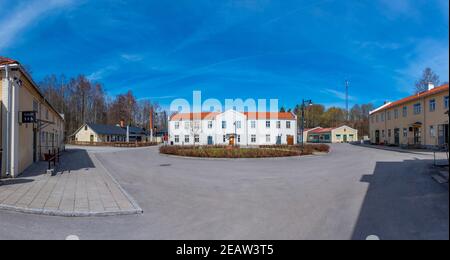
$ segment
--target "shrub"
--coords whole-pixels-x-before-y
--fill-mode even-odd
[[[217,146],[162,146],[159,151],[163,154],[174,155],[189,157],[198,157],[221,158],[259,158],[278,157],[282,157],[299,156],[304,154],[300,150],[286,149],[279,149],[257,148],[245,148]]]

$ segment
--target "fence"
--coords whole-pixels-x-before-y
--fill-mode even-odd
[[[156,142],[91,142],[71,141],[73,142],[68,142],[69,145],[88,146],[98,146],[117,147],[127,147],[131,148],[155,146],[159,144]]]

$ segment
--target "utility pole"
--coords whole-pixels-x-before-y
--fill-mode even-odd
[[[350,120],[349,115],[350,115],[349,112],[349,81],[347,80],[345,81],[346,95],[346,121],[348,122]]]

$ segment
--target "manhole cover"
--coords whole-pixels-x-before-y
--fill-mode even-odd
[[[170,164],[161,164],[160,167],[169,167],[172,165]]]

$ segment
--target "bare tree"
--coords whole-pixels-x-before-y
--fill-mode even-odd
[[[435,73],[433,72],[431,68],[426,68],[423,72],[422,78],[417,81],[416,83],[416,87],[415,89],[416,93],[419,93],[428,90],[428,85],[431,83],[435,85],[436,86],[440,84],[440,80],[439,76]]]

